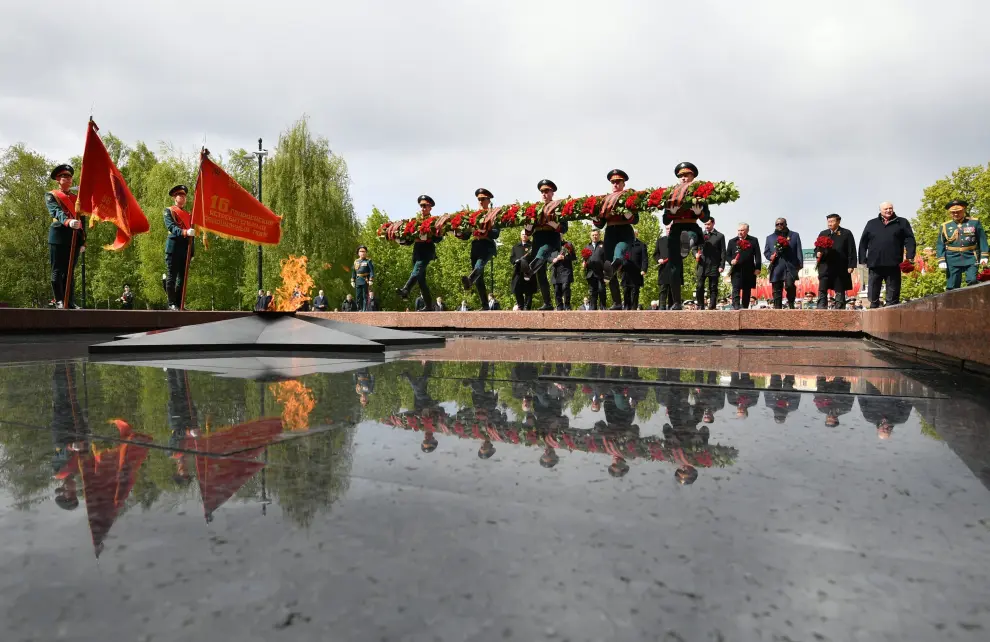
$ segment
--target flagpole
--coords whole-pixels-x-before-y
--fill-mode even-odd
[[[195,239],[195,235],[192,237],[188,237],[187,252],[184,269],[184,273],[182,290],[179,309],[182,312],[185,308],[185,303],[189,271],[192,253]],[[204,147],[201,151],[201,162],[195,183],[198,188],[199,184],[199,178],[202,167],[202,158],[204,154],[208,156],[208,150]],[[200,190],[197,189],[196,198],[201,198]],[[194,228],[194,221],[191,221],[191,224]],[[193,210],[196,209],[194,204]]]
[[[75,253],[78,236],[78,229],[73,229],[70,250],[68,266],[63,303],[63,309],[70,310],[70,292],[71,294],[74,267]]]

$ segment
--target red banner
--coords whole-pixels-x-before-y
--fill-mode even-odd
[[[101,220],[113,222],[117,229],[115,241],[103,249],[120,250],[127,246],[135,235],[149,231],[149,224],[147,219],[127,185],[119,169],[115,166],[98,134],[98,126],[90,119],[85,144],[76,209],[78,213],[91,216],[90,226]]]
[[[254,244],[275,245],[279,243],[281,234],[281,218],[264,206],[249,192],[242,187],[221,168],[210,159],[205,151],[201,156],[201,167],[195,191],[195,201],[193,209],[193,224],[196,228],[206,230],[219,236],[243,240]]]

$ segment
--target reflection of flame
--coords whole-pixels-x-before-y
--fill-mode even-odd
[[[290,430],[307,430],[309,426],[309,416],[316,404],[312,390],[297,380],[291,380],[273,384],[269,387],[277,402],[283,405],[282,419],[284,426]]]
[[[276,310],[281,311],[295,311],[305,302],[310,300],[309,292],[314,286],[314,281],[307,271],[308,258],[304,256],[298,257],[290,256],[281,262],[281,271],[282,285],[275,291]]]

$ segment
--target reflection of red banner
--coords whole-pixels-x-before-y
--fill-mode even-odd
[[[115,241],[103,249],[116,250],[123,249],[135,235],[149,231],[149,224],[147,219],[127,185],[121,173],[110,157],[103,142],[97,134],[98,128],[94,122],[90,120],[85,144],[76,211],[91,216],[91,224],[101,220],[113,222],[117,229]]]
[[[94,446],[92,455],[81,457],[79,466],[92,538],[97,558],[103,548],[103,543],[132,489],[136,481],[137,473],[148,454],[148,448],[132,443],[121,443],[110,449],[99,451]],[[151,437],[133,432],[132,428],[123,420],[117,419],[112,422],[117,428],[122,439],[132,442],[152,442]]]
[[[218,433],[196,439],[188,446],[196,450],[211,453],[233,453],[229,456],[196,456],[196,466],[205,514],[209,522],[214,512],[266,465],[262,462],[252,460],[260,455],[263,447],[273,442],[282,431],[282,421],[278,419],[264,419],[238,425]]]
[[[223,237],[243,240],[255,244],[274,245],[279,243],[281,234],[281,218],[268,209],[217,165],[204,152],[201,157],[201,168],[195,192],[195,201],[193,211],[193,226]]]

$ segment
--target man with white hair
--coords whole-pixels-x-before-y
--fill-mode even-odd
[[[737,236],[730,240],[727,245],[726,256],[729,260],[732,289],[732,309],[736,310],[749,308],[751,292],[756,285],[757,277],[760,273],[762,260],[758,240],[749,235],[750,228],[748,223],[742,222],[737,225]]]
[[[867,265],[869,271],[868,282],[868,296],[871,308],[879,307],[880,290],[882,285],[886,288],[885,305],[894,305],[900,303],[901,271],[900,266],[903,261],[913,262],[915,258],[916,242],[910,223],[905,219],[897,216],[891,203],[885,202],[880,204],[878,216],[867,222],[862,234],[859,247],[859,263]]]

